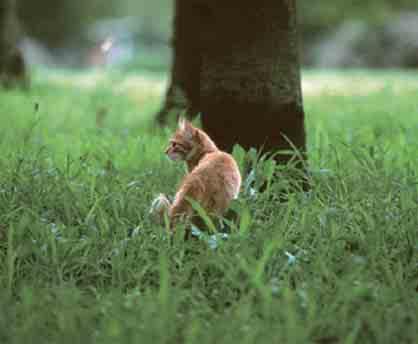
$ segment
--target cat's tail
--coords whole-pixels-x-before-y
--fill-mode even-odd
[[[159,223],[163,223],[164,221],[164,217],[169,215],[168,214],[169,210],[171,206],[171,203],[167,197],[163,194],[160,194],[152,201],[149,213],[152,216],[153,220]]]

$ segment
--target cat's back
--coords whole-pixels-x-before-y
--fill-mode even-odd
[[[193,172],[198,173],[206,173],[217,170],[220,174],[227,173],[239,173],[238,166],[233,157],[229,154],[222,151],[217,151],[205,155],[196,167]]]
[[[205,155],[196,167],[190,174],[190,179],[196,179],[203,184],[207,192],[223,195],[229,199],[233,199],[237,197],[241,186],[241,177],[238,165],[234,159],[230,154],[221,151],[217,151]]]

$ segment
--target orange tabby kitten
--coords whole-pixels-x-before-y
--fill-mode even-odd
[[[170,223],[170,228],[174,229],[175,223],[182,218],[191,219],[195,213],[188,199],[196,200],[208,214],[221,215],[226,211],[231,201],[237,197],[241,186],[241,177],[238,166],[231,155],[219,150],[207,134],[184,119],[180,118],[177,131],[170,140],[166,153],[170,159],[176,161],[181,160],[187,163],[188,172],[183,179],[172,203],[167,198],[164,194],[160,194],[154,201],[150,211],[161,219],[167,213]]]

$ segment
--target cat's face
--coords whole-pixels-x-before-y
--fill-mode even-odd
[[[170,139],[169,144],[165,152],[170,159],[174,161],[182,160],[184,161],[190,159],[199,146],[198,132],[196,128],[193,127],[191,123],[181,118],[180,119],[178,128],[172,138]]]

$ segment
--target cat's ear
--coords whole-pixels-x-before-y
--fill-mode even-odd
[[[185,121],[185,127],[184,131],[185,135],[188,140],[192,140],[194,138],[196,130],[195,129],[192,124],[188,121]]]
[[[183,117],[180,117],[179,120],[179,129],[183,132],[185,136],[188,140],[192,140],[195,135],[196,130],[195,129],[191,123]]]
[[[185,131],[186,127],[186,122],[187,122],[185,118],[182,116],[180,116],[178,120],[178,127],[181,131]]]

